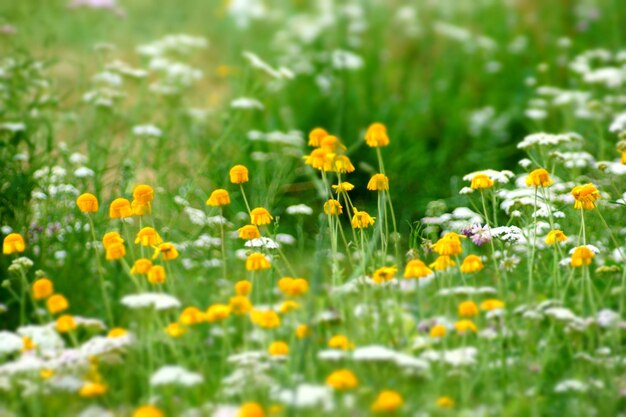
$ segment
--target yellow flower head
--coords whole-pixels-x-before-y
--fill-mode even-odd
[[[156,265],[151,267],[148,271],[147,276],[148,282],[152,284],[163,284],[166,280],[166,272],[163,266],[159,265]]]
[[[436,271],[443,271],[447,269],[456,265],[456,263],[448,256],[443,256],[443,255],[436,258],[435,262],[432,263],[428,266]]]
[[[52,378],[55,374],[54,370],[45,368],[40,370],[39,375],[42,379],[46,380]]]
[[[352,228],[367,228],[375,223],[375,217],[371,217],[367,212],[363,211],[359,211],[355,208],[353,208],[354,213],[352,220]]]
[[[138,233],[135,240],[135,244],[139,244],[143,246],[155,246],[161,244],[163,241],[161,237],[155,229],[151,227],[143,227]]]
[[[272,310],[260,310],[254,309],[250,311],[250,318],[252,323],[262,328],[267,329],[271,329],[279,327],[281,323],[280,318],[276,312]]]
[[[295,297],[301,296],[307,293],[309,289],[309,285],[307,280],[303,278],[299,278],[283,277],[278,282],[278,287],[280,291],[284,294],[288,296]]]
[[[39,300],[47,298],[51,296],[54,292],[53,285],[52,281],[47,278],[41,278],[33,282],[31,290],[32,291],[32,295],[35,300]]]
[[[151,213],[151,205],[150,203],[146,204],[142,204],[137,200],[133,200],[131,204],[131,207],[133,215],[140,216]]]
[[[252,402],[248,402],[243,404],[239,409],[237,413],[236,417],[265,417],[266,415],[263,409],[260,404]]]
[[[144,258],[140,258],[136,260],[135,261],[131,270],[130,269],[131,274],[138,275],[143,275],[147,274],[152,267],[153,265],[151,261],[151,260]]]
[[[328,347],[334,349],[349,350],[353,350],[355,346],[345,335],[334,335],[328,342]]]
[[[108,232],[103,236],[102,243],[104,248],[106,249],[113,244],[124,243],[124,240],[118,232],[114,231],[112,232]]]
[[[415,278],[424,278],[429,276],[433,274],[433,271],[429,268],[428,268],[424,262],[418,259],[415,259],[408,262],[405,268],[404,277],[408,279]]]
[[[308,155],[304,156],[305,164],[310,166],[315,169],[327,171],[332,171],[333,169],[331,162],[332,154],[329,155],[329,152],[325,149],[319,148],[314,150]]]
[[[571,267],[579,267],[591,264],[592,261],[595,255],[587,246],[579,246],[574,249],[571,258]]]
[[[94,213],[98,211],[99,207],[98,201],[96,196],[90,193],[84,193],[77,198],[76,203],[80,211],[84,213]]]
[[[574,208],[577,209],[589,210],[595,208],[596,206],[595,202],[602,197],[597,189],[593,183],[587,183],[589,184],[581,185],[577,186],[572,189],[571,194],[575,199]]]
[[[379,173],[372,176],[368,183],[367,188],[369,190],[376,191],[380,191],[389,190],[389,184],[388,177],[383,174]]]
[[[477,328],[473,321],[465,319],[456,322],[454,326],[458,334],[464,334],[470,332],[476,333],[477,332]]]
[[[223,206],[227,205],[231,203],[229,194],[227,190],[223,189],[217,189],[212,192],[210,196],[206,202],[206,205],[217,207],[218,206]]]
[[[505,307],[505,303],[502,301],[498,299],[488,299],[480,303],[480,309],[484,311],[490,311],[502,309]]]
[[[333,216],[338,215],[343,213],[343,209],[341,205],[338,200],[332,199],[330,199],[324,203],[324,210],[325,214]]]
[[[152,259],[156,259],[160,254],[163,260],[168,261],[176,259],[179,255],[179,254],[176,248],[173,244],[168,242],[165,242],[156,247]]]
[[[190,326],[204,322],[205,317],[204,313],[198,308],[194,306],[190,306],[185,308],[179,315],[178,322],[185,326]]]
[[[25,243],[23,238],[20,234],[16,233],[10,233],[4,238],[3,245],[3,254],[7,255],[15,253],[20,253],[25,251]]]
[[[55,324],[56,330],[60,333],[66,333],[75,330],[77,326],[74,319],[71,315],[62,315],[57,319]]]
[[[106,249],[106,260],[117,260],[122,258],[126,255],[126,251],[125,247],[123,243],[114,243],[109,245]]]
[[[207,310],[206,314],[206,318],[209,323],[212,323],[224,320],[230,316],[231,310],[230,305],[220,304],[212,304]]]
[[[161,410],[156,407],[152,405],[145,405],[138,408],[133,412],[132,417],[165,417],[165,415]]]
[[[177,322],[175,322],[167,325],[165,329],[164,329],[167,334],[171,337],[176,338],[180,337],[187,333],[187,328]]]
[[[379,284],[390,281],[394,278],[397,273],[397,267],[394,266],[390,267],[382,267],[374,271],[373,276],[372,274],[372,279],[375,283]]]
[[[550,177],[548,171],[543,168],[538,168],[529,173],[526,179],[526,185],[529,187],[548,187],[554,183]]]
[[[249,271],[255,271],[267,269],[271,269],[271,264],[267,257],[264,254],[257,252],[250,254],[246,260],[246,269]]]
[[[31,338],[27,336],[23,336],[22,339],[23,348],[22,346],[22,352],[27,352],[32,350],[36,348],[36,345]]]
[[[230,298],[229,302],[229,306],[230,310],[233,314],[240,315],[247,314],[253,307],[250,301],[247,296],[242,295],[238,295]]]
[[[125,218],[133,216],[133,210],[132,210],[130,201],[124,198],[117,198],[111,202],[109,209],[109,216],[112,218]]]
[[[335,155],[333,162],[333,171],[340,173],[350,173],[355,171],[355,168],[348,157],[344,155]]]
[[[121,327],[114,327],[108,332],[107,336],[109,339],[113,339],[123,337],[127,335],[128,331],[125,329]]]
[[[365,136],[365,140],[367,145],[371,147],[379,147],[388,146],[390,142],[387,132],[386,126],[381,123],[376,122],[370,125],[367,130]]]
[[[336,185],[332,185],[332,189],[338,194],[344,192],[342,193],[346,193],[354,189],[354,185],[348,182],[343,181]]]
[[[287,356],[289,353],[289,348],[288,344],[282,341],[276,341],[271,343],[268,349],[268,353],[272,356]]]
[[[63,295],[59,294],[54,294],[47,299],[46,304],[48,311],[52,314],[56,314],[66,310],[69,308],[69,304],[67,300]]]
[[[331,373],[326,379],[326,384],[332,388],[339,391],[346,390],[355,389],[358,385],[358,380],[352,371],[345,369],[341,369]]]
[[[559,242],[563,242],[567,240],[567,237],[563,231],[556,229],[554,230],[549,231],[545,239],[545,243],[549,245],[553,245]]]
[[[440,408],[444,408],[448,409],[454,407],[455,403],[453,399],[447,396],[441,396],[443,397],[439,397],[436,401],[436,406]]]
[[[234,165],[230,170],[229,174],[231,183],[236,184],[241,184],[245,183],[249,181],[249,176],[247,167],[243,165]]]
[[[255,225],[246,225],[238,229],[239,237],[242,239],[246,240],[250,240],[260,238],[260,233],[257,226]]]
[[[79,396],[86,398],[90,398],[97,397],[103,395],[107,392],[108,387],[104,384],[96,382],[87,382],[79,389]]]
[[[313,147],[317,147],[321,146],[321,140],[327,136],[328,136],[328,132],[324,129],[319,127],[314,129],[309,133],[309,136],[308,145]]]
[[[374,403],[371,406],[371,410],[375,413],[392,413],[396,411],[402,407],[404,403],[402,396],[398,392],[391,390],[386,390],[381,392],[380,392]]]
[[[300,308],[300,304],[293,300],[284,300],[280,305],[278,309],[281,314],[287,314]]]
[[[141,184],[134,187],[133,192],[133,199],[139,203],[137,204],[146,205],[150,205],[154,198],[154,191],[152,187],[144,184]]]
[[[241,280],[236,283],[234,287],[235,291],[236,294],[242,296],[246,296],[250,294],[252,290],[252,284],[250,281],[246,280]]]
[[[455,256],[461,254],[462,250],[461,239],[466,237],[465,236],[452,232],[447,233],[434,244],[433,249],[436,253],[442,256]]]
[[[436,324],[430,329],[429,333],[430,337],[435,338],[439,338],[444,337],[447,333],[447,328],[442,324]]]
[[[346,148],[336,136],[332,135],[328,135],[321,139],[320,143],[320,147],[330,153],[334,153],[340,150],[346,150]]]
[[[270,224],[273,218],[270,214],[268,210],[262,207],[258,207],[251,210],[250,215],[252,224],[257,226]]]
[[[484,189],[491,188],[494,184],[494,182],[488,175],[481,173],[474,175],[471,181],[470,188],[475,189],[473,190],[480,189]]]
[[[466,273],[472,273],[477,272],[483,269],[484,265],[480,257],[476,255],[469,255],[465,257],[460,268],[461,272]]]
[[[307,337],[311,334],[311,330],[309,326],[305,324],[301,324],[296,327],[295,332],[297,338],[299,339],[303,339]]]
[[[464,301],[458,305],[458,312],[459,316],[469,318],[476,316],[479,312],[478,307],[475,302],[471,301]]]

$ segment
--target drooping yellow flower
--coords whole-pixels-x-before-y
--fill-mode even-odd
[[[298,278],[284,277],[279,280],[277,284],[280,291],[284,294],[288,296],[295,297],[301,296],[307,293],[309,289],[309,285],[307,280],[303,278]]]
[[[373,175],[369,181],[367,187],[368,190],[376,191],[380,191],[389,190],[389,183],[388,178],[385,174],[378,173]]]
[[[151,213],[151,205],[150,203],[146,204],[142,204],[137,200],[133,200],[131,204],[131,207],[133,215],[140,216],[146,215]]]
[[[311,330],[309,326],[305,324],[301,324],[296,327],[295,332],[297,338],[299,339],[303,339],[307,337],[311,334]]]
[[[20,234],[16,233],[10,233],[4,238],[3,245],[3,254],[8,255],[15,253],[20,253],[25,251],[25,243],[23,238]]]
[[[473,321],[465,319],[456,322],[454,326],[458,334],[464,334],[468,332],[472,332],[475,333],[477,332],[477,328]]]
[[[371,406],[371,410],[375,413],[392,413],[400,409],[404,405],[404,401],[402,397],[398,392],[391,390],[386,390],[381,392],[380,392],[375,401]]]
[[[328,132],[325,129],[317,127],[319,128],[314,128],[309,134],[308,139],[309,137],[308,144],[308,145],[313,147],[317,147],[321,146],[321,141],[324,137],[328,136]]]
[[[42,369],[41,369],[39,373],[40,378],[44,379],[45,380],[52,378],[55,374],[54,370],[46,368]]]
[[[163,284],[166,280],[166,272],[163,266],[159,265],[156,265],[151,267],[148,271],[147,276],[148,282],[152,284]]]
[[[479,312],[478,307],[475,302],[471,301],[463,301],[465,302],[461,302],[458,306],[458,312],[459,316],[469,318],[476,316]]]
[[[354,389],[358,386],[358,380],[352,371],[345,369],[341,369],[333,372],[327,376],[326,380],[326,384],[332,388],[339,391]]]
[[[331,163],[333,155],[329,155],[328,151],[322,148],[318,148],[313,150],[310,154],[303,157],[305,164],[310,166],[315,169],[327,171],[332,171],[332,165]]]
[[[266,415],[261,405],[257,403],[252,402],[248,402],[243,404],[239,409],[237,413],[236,417],[265,417]]]
[[[567,240],[568,239],[564,232],[560,230],[557,229],[549,231],[545,239],[545,243],[549,245],[553,245],[559,242],[563,242]]]
[[[268,353],[272,356],[287,356],[289,353],[289,348],[288,344],[282,341],[274,341],[276,342],[272,342],[268,348]]]
[[[353,190],[354,189],[354,185],[348,182],[344,181],[336,185],[332,185],[332,188],[337,194],[342,193],[346,193]]]
[[[195,325],[201,323],[205,320],[205,316],[203,312],[198,308],[194,306],[190,306],[185,308],[179,315],[178,322],[185,326],[190,326]]]
[[[262,207],[258,207],[251,210],[250,215],[251,220],[251,224],[259,226],[259,225],[263,225],[270,224],[273,218],[267,209]]]
[[[579,246],[574,249],[571,258],[571,267],[579,267],[591,264],[592,261],[595,255],[587,246]]]
[[[460,268],[461,272],[466,273],[472,273],[477,272],[483,269],[484,265],[480,257],[476,255],[469,255],[465,257]]]
[[[600,193],[594,184],[588,183],[589,184],[581,185],[577,186],[572,189],[571,194],[575,199],[574,208],[577,209],[589,210],[596,207],[596,201],[601,198]]]
[[[113,244],[124,243],[124,240],[119,233],[120,232],[113,231],[112,232],[108,232],[103,236],[102,243],[104,248],[106,249]]]
[[[91,398],[101,396],[107,392],[108,388],[105,384],[100,383],[96,382],[87,382],[83,384],[79,391],[79,396],[86,398]]]
[[[230,305],[222,304],[213,304],[207,309],[206,314],[206,318],[209,323],[212,323],[224,320],[230,316],[231,310]]]
[[[122,258],[126,255],[126,251],[125,246],[123,243],[114,243],[109,245],[106,249],[106,260],[117,260]]]
[[[430,329],[429,333],[430,337],[435,338],[439,338],[444,337],[447,333],[447,328],[442,324],[436,324]]]
[[[278,311],[282,314],[287,314],[300,308],[300,304],[297,302],[293,300],[284,300],[280,305],[278,309]]]
[[[76,204],[80,211],[84,213],[94,213],[98,211],[99,207],[98,200],[96,196],[90,193],[83,193],[76,199]]]
[[[352,228],[367,228],[375,223],[375,217],[371,217],[367,212],[363,211],[359,211],[355,208],[353,208],[354,213],[352,220]]]
[[[327,135],[321,139],[320,143],[320,147],[329,153],[335,154],[337,151],[346,150],[346,148],[341,142],[337,136],[331,135]]]
[[[235,165],[230,169],[229,174],[231,183],[236,184],[241,184],[245,183],[249,181],[249,176],[247,167],[243,165]]]
[[[419,279],[427,277],[433,274],[433,271],[429,268],[428,268],[424,262],[418,259],[415,259],[408,262],[405,268],[404,277],[408,279],[415,278]]]
[[[341,205],[338,200],[332,199],[328,199],[324,204],[324,210],[325,214],[332,216],[339,215],[343,213],[343,209]]]
[[[440,408],[444,408],[446,409],[453,408],[455,404],[454,400],[451,398],[447,396],[441,396],[443,397],[439,397],[436,401],[436,406]]]
[[[71,315],[63,315],[57,318],[55,325],[56,329],[59,333],[66,333],[75,330],[77,327],[76,323],[74,319]]]
[[[548,171],[543,168],[538,168],[529,173],[527,177],[525,182],[528,187],[548,187],[554,183],[550,177]]]
[[[470,188],[475,189],[473,190],[480,189],[484,189],[491,188],[494,184],[494,182],[489,176],[485,174],[480,173],[475,175],[474,175],[471,181]]]
[[[165,414],[158,408],[152,405],[145,405],[138,408],[133,412],[132,417],[165,417]]]
[[[54,294],[47,299],[46,304],[48,311],[53,315],[64,311],[69,308],[69,304],[67,300],[63,295],[59,294]]]
[[[335,155],[333,162],[334,171],[340,173],[350,173],[355,171],[355,168],[348,157],[344,155]]]
[[[135,261],[131,270],[130,269],[131,274],[138,275],[143,275],[147,274],[152,267],[153,265],[151,261],[151,260],[144,258],[140,258],[136,260]]]
[[[32,295],[35,300],[39,300],[44,299],[49,297],[53,294],[54,290],[52,281],[47,278],[41,278],[33,282],[31,290],[32,291]]]
[[[160,254],[163,260],[168,261],[176,259],[180,255],[173,243],[165,242],[156,247],[152,259],[156,259]]]
[[[132,210],[130,201],[124,198],[117,198],[111,202],[109,209],[109,216],[112,218],[125,218],[133,216],[133,210]]]
[[[397,272],[397,267],[393,266],[391,267],[382,267],[375,270],[372,276],[372,280],[376,283],[379,284],[390,281],[394,278]]]
[[[235,291],[236,294],[242,296],[246,296],[250,294],[252,290],[252,284],[250,281],[246,280],[241,280],[236,283],[234,287]]]
[[[367,145],[371,147],[379,147],[388,146],[390,141],[387,132],[386,126],[381,123],[375,122],[370,125],[367,130],[365,136],[365,140]]]
[[[256,239],[260,238],[260,233],[257,226],[255,225],[246,225],[238,229],[239,237],[240,238],[245,240],[249,240]]]
[[[134,187],[133,192],[133,199],[142,205],[150,205],[154,198],[154,191],[152,187],[144,184],[141,184]]]
[[[254,309],[250,311],[250,318],[253,324],[265,329],[271,329],[279,327],[281,322],[280,318],[276,312],[272,310],[260,310]]]
[[[271,269],[271,264],[267,257],[264,254],[257,252],[250,254],[246,260],[246,269],[249,271],[255,271],[267,269]]]
[[[212,192],[210,196],[206,202],[206,205],[213,206],[213,207],[229,205],[231,203],[229,194],[227,190],[223,189],[217,189]]]
[[[238,295],[230,298],[229,302],[229,306],[230,310],[233,314],[240,315],[247,314],[253,307],[250,301],[247,296],[242,295]]]
[[[461,239],[466,237],[462,235],[452,232],[447,233],[434,244],[433,249],[435,252],[441,256],[455,256],[461,254],[462,250]]]
[[[129,332],[127,330],[121,327],[114,327],[108,332],[107,337],[110,339],[114,339],[126,336]]]
[[[456,265],[456,263],[448,256],[440,256],[436,258],[435,262],[432,263],[428,266],[436,271],[443,271],[447,269]]]
[[[177,322],[172,323],[168,324],[164,330],[170,337],[177,338],[182,336],[187,333],[187,328]]]
[[[502,309],[505,307],[505,303],[502,301],[498,299],[488,299],[483,301],[480,305],[480,309],[484,311],[490,311],[495,310]]]
[[[344,335],[334,335],[328,342],[328,347],[334,349],[349,350],[353,350],[356,346]]]
[[[135,244],[139,244],[143,246],[155,246],[161,244],[163,241],[161,237],[155,229],[151,227],[143,227],[137,234],[135,241]]]

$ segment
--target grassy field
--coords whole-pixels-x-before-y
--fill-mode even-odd
[[[239,416],[563,416],[618,416],[624,413],[626,391],[624,303],[626,299],[626,48],[626,8],[617,0],[332,1],[188,0],[181,2],[86,0],[41,2],[28,0],[0,3],[0,222],[3,251],[0,261],[0,416]]]

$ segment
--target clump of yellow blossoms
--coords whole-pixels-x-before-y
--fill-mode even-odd
[[[525,182],[528,187],[548,187],[554,183],[550,177],[548,171],[543,168],[538,168],[529,173],[529,174],[526,178]]]
[[[125,218],[133,216],[133,210],[132,210],[130,201],[124,198],[117,198],[110,203],[109,210],[109,216],[112,218]]]
[[[250,216],[251,220],[251,224],[259,226],[259,225],[263,225],[270,224],[273,218],[270,214],[268,210],[262,207],[258,207],[251,210]]]
[[[596,207],[596,201],[602,197],[597,189],[593,183],[587,183],[589,184],[581,185],[577,186],[572,189],[571,193],[575,200],[574,207],[575,209],[590,210]]]
[[[549,245],[553,245],[559,242],[563,242],[567,240],[567,237],[563,231],[556,229],[557,230],[553,230],[549,231],[545,239],[545,243]]]
[[[213,206],[215,207],[228,205],[231,203],[229,194],[227,190],[221,189],[217,189],[212,192],[210,196],[206,202],[206,205]]]
[[[343,212],[343,208],[339,202],[340,201],[338,201],[334,199],[330,199],[324,203],[324,210],[325,214],[333,216],[342,214]]]
[[[429,276],[433,274],[433,271],[422,261],[418,259],[415,259],[408,262],[405,268],[404,277],[408,279],[415,278],[424,278]]]
[[[263,253],[256,252],[249,255],[246,260],[246,269],[249,271],[254,271],[267,269],[271,269],[271,264],[267,257]]]
[[[370,125],[367,130],[365,136],[365,140],[367,145],[371,147],[381,147],[388,146],[390,142],[388,135],[387,130],[385,125],[381,123],[375,122]]]
[[[35,281],[32,285],[32,295],[35,300],[39,300],[48,298],[53,294],[54,290],[53,283],[47,278],[40,278]]]
[[[326,384],[332,388],[339,391],[352,389],[358,387],[358,380],[352,371],[345,369],[341,369],[331,373],[326,379]]]
[[[245,183],[249,181],[248,168],[243,165],[234,165],[230,170],[229,174],[231,183],[236,184],[241,184]]]
[[[328,345],[329,348],[345,350],[353,350],[355,346],[345,335],[335,335],[329,340]]]
[[[591,264],[592,261],[595,255],[592,250],[585,246],[579,246],[574,249],[571,258],[571,267],[579,267]]]
[[[491,188],[494,184],[494,182],[488,175],[481,173],[474,175],[471,181],[470,188],[475,190],[480,189],[484,189]]]
[[[387,176],[383,174],[379,173],[372,176],[367,185],[367,189],[373,191],[382,191],[389,190],[389,181]]]
[[[396,411],[404,405],[404,401],[402,397],[398,392],[391,390],[386,390],[381,392],[380,392],[373,404],[372,403],[371,410],[375,413],[391,413]]]
[[[15,253],[20,253],[25,251],[26,246],[23,238],[20,234],[16,233],[10,233],[4,238],[3,245],[3,254],[8,255]]]
[[[279,280],[277,285],[280,291],[286,295],[293,297],[301,296],[307,293],[309,289],[309,285],[307,280],[302,278],[298,278],[284,277]]]
[[[484,265],[480,257],[476,255],[468,255],[463,261],[460,267],[461,272],[466,273],[472,273],[477,272],[483,269]]]
[[[280,341],[276,341],[271,343],[268,349],[268,353],[272,356],[287,356],[289,353],[289,347],[286,342]]]
[[[352,228],[358,228],[363,229],[373,225],[375,221],[375,218],[370,216],[366,211],[360,211],[353,207],[354,213],[352,219]]]
[[[458,307],[458,312],[459,316],[464,317],[470,318],[476,316],[478,313],[478,307],[475,302],[471,301],[465,301],[461,303],[460,303]]]
[[[462,251],[461,238],[466,238],[465,236],[452,232],[447,233],[434,244],[433,249],[435,252],[441,256],[454,256],[459,255]]]

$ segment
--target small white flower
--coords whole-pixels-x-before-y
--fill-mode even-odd
[[[187,387],[189,387],[203,383],[204,379],[200,374],[186,370],[186,369],[180,366],[166,365],[158,369],[150,378],[150,383],[152,386],[175,385],[181,385]]]

